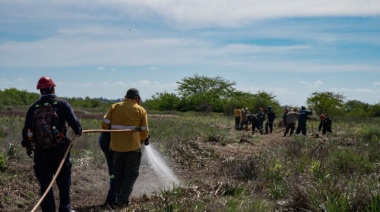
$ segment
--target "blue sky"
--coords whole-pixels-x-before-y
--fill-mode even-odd
[[[317,1],[297,0],[184,0],[180,1],[170,0],[155,1],[151,0],[41,0],[37,1],[19,0],[0,0],[0,89],[15,88],[36,92],[36,84],[39,78],[44,75],[51,77],[57,85],[56,89],[57,95],[68,97],[89,97],[122,98],[128,88],[137,87],[145,100],[157,92],[176,93],[177,81],[196,75],[214,77],[219,76],[227,80],[235,82],[237,90],[249,92],[265,91],[274,94],[281,104],[297,106],[304,105],[306,100],[312,93],[329,91],[342,94],[349,100],[358,100],[372,104],[380,102],[380,0],[321,0]]]

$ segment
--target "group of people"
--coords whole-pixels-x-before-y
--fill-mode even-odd
[[[258,114],[250,113],[248,108],[242,109],[238,106],[234,109],[235,123],[235,129],[248,131],[248,126],[252,124],[252,136],[255,132],[257,128],[261,134],[267,134],[273,132],[273,125],[276,115],[271,106],[267,107],[268,111],[265,115],[263,108],[259,108]],[[284,136],[285,138],[289,132],[290,137],[295,133],[296,135],[302,133],[302,135],[306,136],[307,126],[307,120],[309,119],[313,112],[312,110],[306,110],[306,106],[302,106],[300,111],[295,111],[295,109],[286,107],[282,119],[283,124],[285,127]],[[327,134],[327,132],[331,133],[331,127],[332,121],[327,117],[323,113],[320,116],[320,123],[318,127],[318,131],[322,131],[323,135]],[[265,121],[265,131],[264,133],[263,124]],[[297,128],[296,127],[296,121],[298,121]]]
[[[58,210],[61,212],[72,211],[70,193],[72,164],[70,160],[70,141],[67,135],[70,126],[76,135],[80,137],[83,131],[80,122],[69,103],[63,99],[59,99],[55,93],[55,84],[51,78],[44,76],[39,79],[37,87],[41,95],[38,101],[34,102],[29,108],[27,112],[24,126],[22,132],[22,145],[26,150],[27,155],[35,160],[33,168],[40,187],[40,194],[43,195],[49,186],[62,161],[64,161],[60,171],[56,179],[56,183],[59,191],[59,205]],[[101,127],[107,131],[100,136],[99,143],[102,150],[105,154],[110,176],[110,186],[106,200],[107,205],[118,207],[126,207],[129,203],[129,197],[132,192],[134,184],[139,174],[139,169],[142,155],[141,150],[142,143],[147,143],[149,138],[148,121],[146,109],[140,106],[140,99],[139,91],[134,88],[130,88],[126,93],[124,101],[112,105],[102,120]],[[42,211],[47,212],[57,211],[53,191],[54,190],[50,189],[40,205]],[[64,159],[67,150],[69,152]]]
[[[273,124],[276,117],[275,112],[273,111],[271,106],[266,107],[268,110],[267,114],[264,113],[263,108],[259,108],[259,110],[257,114],[249,112],[248,108],[242,109],[238,106],[234,109],[235,121],[235,129],[238,130],[243,130],[248,131],[248,126],[252,124],[252,134],[254,134],[256,130],[257,129],[261,134],[265,134],[272,133],[273,131]],[[263,127],[265,120],[267,120],[265,124],[265,133],[264,131],[264,127]]]

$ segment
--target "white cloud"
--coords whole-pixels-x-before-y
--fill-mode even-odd
[[[372,85],[379,86],[380,84],[380,82],[373,82]]]
[[[143,81],[139,81],[139,84],[142,86],[150,86],[152,83],[148,80],[141,80]]]
[[[323,83],[319,80],[314,82],[313,81],[313,86],[317,88],[321,86]]]
[[[309,88],[319,88],[323,83],[319,80],[318,80],[314,82],[309,82],[301,80],[300,82],[299,80],[299,83],[305,85]]]

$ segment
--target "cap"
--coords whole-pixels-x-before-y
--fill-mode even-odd
[[[126,94],[126,98],[135,99],[133,98],[139,97],[140,99],[139,91],[137,89],[133,88],[132,88],[128,90]]]

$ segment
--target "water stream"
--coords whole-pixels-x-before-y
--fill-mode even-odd
[[[164,157],[158,152],[152,144],[151,144],[144,147],[144,152],[142,156],[146,158],[148,163],[154,171],[157,176],[158,177],[159,177],[161,182],[165,182],[165,187],[168,187],[181,184],[180,183],[180,181],[166,162]]]

